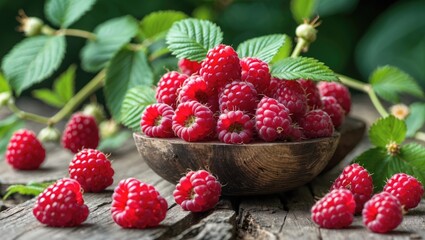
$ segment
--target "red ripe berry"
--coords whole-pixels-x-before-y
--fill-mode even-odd
[[[161,79],[159,81],[157,85],[156,93],[155,97],[158,103],[164,103],[171,106],[174,110],[176,108],[177,102],[178,91],[182,85],[183,83],[188,77],[187,75],[179,73],[175,71],[171,71],[163,75]]]
[[[373,193],[373,181],[371,176],[366,169],[365,169],[360,165],[356,163],[345,167],[343,171],[335,181],[329,190],[338,189],[342,188],[350,190],[353,194],[356,202],[356,213],[361,213],[364,205],[371,197]]]
[[[206,58],[201,64],[200,75],[204,78],[207,83],[211,85],[211,88],[219,91],[228,83],[234,80],[239,80],[241,77],[241,70],[240,61],[238,56],[235,50],[230,46],[221,44],[208,51]]]
[[[326,112],[331,118],[333,124],[335,128],[339,128],[341,126],[345,119],[345,112],[341,106],[334,97],[330,96],[328,97],[322,97],[321,102],[322,100],[323,105],[322,110]]]
[[[332,121],[330,117],[327,113],[320,109],[316,109],[309,112],[302,118],[300,119],[299,124],[303,131],[304,135],[307,139],[319,138],[324,137],[331,137],[334,131],[334,127]]]
[[[281,80],[276,90],[275,98],[289,110],[292,115],[292,119],[298,119],[304,116],[307,110],[307,98],[305,94],[304,90],[298,82],[293,80]]]
[[[422,184],[417,179],[412,176],[408,175],[404,173],[398,173],[389,178],[384,188],[384,191],[389,193],[396,197],[399,201],[405,210],[408,210],[414,208],[419,204],[424,193],[424,189]]]
[[[74,179],[78,181],[85,192],[101,192],[113,183],[113,179],[114,171],[111,166],[110,162],[105,155],[105,154],[100,151],[93,149],[85,149],[74,155],[74,157],[69,166],[69,172],[70,178]]]
[[[251,118],[250,116],[239,110],[235,111],[230,111],[221,114],[219,118],[217,123],[217,127],[218,139],[222,142],[230,144],[237,144],[248,143],[252,141],[253,139],[255,122]]]
[[[265,141],[271,142],[279,138],[284,138],[292,133],[292,122],[289,111],[284,105],[280,103],[276,100],[268,97],[264,97],[259,103],[256,112],[256,127],[259,137]]]
[[[319,82],[317,85],[318,88],[321,96],[333,96],[338,102],[344,110],[346,115],[350,112],[351,106],[351,95],[347,87],[339,83],[333,82]]]
[[[153,186],[142,182],[134,178],[130,178],[121,180],[117,187],[116,187],[112,196],[112,204],[111,211],[113,220],[120,226],[124,228],[137,228],[141,229],[145,228],[158,226],[161,221],[165,218],[168,207],[166,200],[161,196]]]
[[[328,193],[313,206],[311,210],[311,217],[314,222],[323,228],[334,229],[343,228],[348,226],[352,223],[356,204],[354,198],[352,194],[349,190],[345,189],[336,189]]]
[[[142,114],[141,121],[140,126],[141,124],[141,131],[150,137],[165,138],[169,138],[174,137],[174,133],[172,129],[172,118],[174,114],[174,111],[172,107],[164,103],[156,103],[146,107]]]
[[[12,166],[14,169],[23,170],[33,170],[38,169],[45,159],[45,150],[32,131],[26,129],[22,129],[15,132],[11,138],[7,147],[5,158],[8,164]]]
[[[271,98],[272,98],[276,95],[276,91],[282,80],[274,77],[272,77],[270,81],[270,83],[266,92],[265,95]]]
[[[270,76],[269,68],[268,64],[260,59],[248,57],[249,58],[244,58],[240,60],[241,70],[242,68],[241,76],[241,80],[252,83],[255,88],[259,94],[265,94],[267,91],[270,84],[271,74]]]
[[[62,146],[67,149],[74,153],[78,152],[84,148],[89,148],[96,149],[99,143],[99,130],[95,120],[93,116],[84,115],[80,113],[75,113],[68,122],[62,135]]]
[[[182,73],[189,76],[194,74],[198,74],[202,64],[196,61],[192,61],[188,59],[183,59],[185,58],[178,60],[178,66],[181,72]]]
[[[311,110],[318,109],[322,108],[322,103],[319,91],[317,87],[315,82],[311,80],[300,79],[298,81],[303,89],[304,89],[307,100],[308,109]]]
[[[52,227],[71,227],[79,225],[86,220],[89,214],[89,209],[84,203],[81,186],[76,180],[65,178],[58,181],[47,188],[38,196],[33,210],[33,214],[36,218],[36,219],[42,223]]]
[[[362,212],[363,219],[363,223],[367,228],[373,232],[381,233],[385,233],[390,231],[394,229],[401,223],[403,218],[402,209],[400,202],[394,196],[387,192],[382,192],[375,195],[367,202],[366,202]]]
[[[199,141],[203,140],[210,135],[213,134],[214,130],[216,124],[214,119],[213,112],[209,108],[202,104],[193,100],[188,102],[180,103],[177,108],[173,117],[173,124],[172,128],[175,134],[180,138],[188,142]]]
[[[221,185],[214,176],[213,176],[208,172],[204,170],[199,170],[195,172],[191,171],[181,178],[174,191],[173,194],[175,201],[178,204],[186,211],[197,212],[203,212],[214,208],[218,201],[221,194]]]
[[[211,109],[211,111],[216,112],[218,111],[218,97],[216,92],[208,86],[207,82],[200,76],[195,75],[190,77],[184,82],[182,87],[180,91],[179,90],[178,102],[181,103],[189,101],[196,101],[200,103],[205,105]]]
[[[227,84],[224,88],[220,95],[219,101],[220,112],[240,110],[249,113],[254,114],[258,102],[257,97],[257,92],[252,84],[248,82],[233,81],[233,82]]]

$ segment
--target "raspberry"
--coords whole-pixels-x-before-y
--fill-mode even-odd
[[[341,126],[345,119],[345,112],[341,106],[334,97],[330,96],[328,97],[322,97],[321,100],[323,104],[322,110],[326,112],[331,118],[333,124],[335,128],[339,128]]]
[[[230,111],[221,114],[218,120],[217,125],[217,130],[219,141],[230,144],[235,144],[248,143],[253,140],[254,129],[255,123],[250,116],[239,110],[237,111]]]
[[[79,225],[86,220],[89,214],[89,209],[84,203],[84,201],[80,184],[74,179],[65,178],[60,180],[48,187],[38,196],[33,210],[33,214],[38,221],[49,226],[56,227],[71,227]]]
[[[394,229],[401,223],[403,218],[402,209],[400,202],[394,196],[387,192],[381,192],[381,193],[374,195],[369,201],[365,203],[362,213],[363,219],[363,224],[370,230],[374,232],[381,233],[385,233],[390,231]]]
[[[397,198],[405,210],[408,210],[414,208],[419,204],[424,193],[424,189],[422,184],[417,179],[412,176],[408,175],[404,173],[397,173],[389,179],[384,187],[383,191],[388,192]]]
[[[99,143],[99,130],[94,118],[94,117],[86,115],[79,113],[75,113],[68,122],[63,133],[62,138],[62,146],[67,149],[74,153],[76,153],[84,148],[91,148],[96,149]]]
[[[270,76],[269,68],[268,64],[260,59],[248,57],[249,58],[244,58],[240,60],[241,70],[241,80],[252,83],[255,88],[259,94],[265,94],[267,91],[270,84],[271,74]]]
[[[141,124],[141,131],[150,137],[167,138],[174,137],[174,133],[172,129],[172,118],[174,114],[174,111],[172,107],[164,103],[156,103],[158,104],[153,104],[146,107],[142,114],[141,121],[140,126]]]
[[[192,61],[188,59],[183,59],[185,58],[178,60],[178,66],[181,72],[184,74],[189,76],[194,74],[198,74],[202,64],[196,61]]]
[[[178,92],[183,83],[188,77],[187,75],[179,73],[175,71],[171,71],[163,75],[159,81],[157,85],[158,85],[156,91],[155,97],[158,103],[164,103],[168,105],[169,105],[175,109],[177,104],[177,100]]]
[[[266,93],[264,94],[267,96],[271,98],[272,98],[276,95],[276,91],[282,80],[274,77],[272,77]]]
[[[289,111],[284,105],[280,103],[276,100],[268,97],[264,97],[259,103],[256,112],[256,128],[260,138],[266,141],[270,142],[288,135],[292,132],[292,122]]]
[[[304,90],[301,86],[297,81],[289,80],[281,80],[276,90],[276,93],[274,98],[287,107],[290,112],[293,116],[292,119],[298,119],[302,117],[306,113],[307,109],[307,98],[305,94]]]
[[[348,89],[348,88],[341,84],[334,82],[319,82],[317,85],[318,88],[321,96],[331,96],[335,97],[335,98],[344,110],[346,115],[350,112],[351,106],[351,95]]]
[[[179,104],[177,108],[173,117],[173,124],[172,128],[175,134],[180,138],[186,141],[199,141],[204,139],[208,136],[214,132],[215,124],[216,124],[213,116],[213,112],[209,108],[202,104],[198,102],[194,101],[190,101]]]
[[[137,228],[141,229],[145,228],[158,226],[161,221],[165,218],[168,207],[166,200],[161,196],[153,186],[142,182],[134,178],[129,178],[120,181],[117,187],[116,187],[112,196],[112,204],[111,211],[113,220],[119,225],[124,228]]]
[[[313,221],[321,227],[324,228],[334,229],[347,227],[352,223],[356,204],[355,203],[354,197],[350,191],[346,189],[336,189],[328,193],[313,206],[311,210],[311,217]]]
[[[25,170],[33,170],[38,169],[45,159],[45,150],[40,142],[36,137],[35,133],[29,130],[25,129],[21,129],[14,133],[10,140],[5,154],[5,158],[8,164],[10,164],[14,169]]]
[[[220,95],[219,100],[219,106],[221,112],[230,111],[240,110],[249,113],[254,114],[258,102],[257,97],[257,92],[252,84],[248,82],[233,81],[233,82],[226,85]]]
[[[315,82],[311,80],[307,80],[301,79],[298,81],[303,89],[304,89],[307,99],[307,103],[309,111],[310,110],[318,109],[322,108],[322,102],[320,96],[320,94]]]
[[[206,82],[211,85],[211,88],[219,91],[228,83],[234,80],[239,80],[241,77],[241,70],[240,61],[237,54],[234,49],[230,46],[220,44],[214,48],[209,50],[207,54],[206,59],[202,62],[200,71],[200,75],[203,76]]]
[[[201,212],[209,210],[213,208],[217,203],[221,194],[221,185],[214,176],[213,176],[208,172],[204,170],[199,170],[195,172],[191,171],[181,178],[174,191],[173,194],[175,201],[178,204],[186,211],[197,212]]]
[[[92,149],[85,149],[74,155],[74,157],[69,166],[69,172],[70,178],[74,179],[78,181],[85,192],[101,192],[113,183],[113,179],[114,171],[111,166],[110,162],[105,155],[105,154],[98,150]]]
[[[327,113],[322,110],[318,109],[308,112],[299,122],[300,126],[303,130],[303,132],[306,138],[309,139],[325,137],[329,137],[332,136],[334,129],[331,118],[330,117]]]
[[[373,181],[371,176],[366,169],[365,169],[360,165],[356,163],[345,167],[343,171],[335,181],[329,190],[338,189],[342,188],[350,190],[353,194],[355,199],[356,205],[356,213],[361,213],[364,205],[371,197],[373,193]]]
[[[196,101],[207,106],[214,112],[218,112],[218,97],[216,92],[208,86],[207,82],[200,76],[195,75],[188,78],[183,84],[178,96],[178,102]]]

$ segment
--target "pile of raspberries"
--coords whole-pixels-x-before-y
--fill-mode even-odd
[[[351,99],[349,91],[345,86],[335,82],[321,82],[317,84],[310,80],[285,80],[271,77],[269,65],[260,59],[251,57],[240,58],[231,46],[221,44],[209,51],[206,57],[201,63],[182,58],[178,64],[180,72],[172,71],[164,74],[158,83],[156,94],[157,103],[148,106],[144,111],[141,118],[141,131],[149,137],[165,138],[178,137],[188,142],[217,140],[230,144],[243,144],[258,140],[269,142],[274,141],[295,141],[332,136],[334,130],[339,128],[350,111]]]

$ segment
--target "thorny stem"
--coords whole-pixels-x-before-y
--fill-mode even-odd
[[[88,31],[81,30],[77,29],[60,29],[55,32],[58,35],[62,35],[78,37],[84,38],[94,41],[92,40],[96,40],[96,36],[95,34]]]

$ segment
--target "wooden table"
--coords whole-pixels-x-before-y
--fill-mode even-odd
[[[291,191],[274,195],[251,197],[223,197],[214,210],[208,212],[196,214],[183,211],[179,206],[175,204],[172,195],[174,185],[162,179],[151,170],[141,159],[133,143],[129,142],[125,147],[111,156],[112,164],[116,172],[114,185],[110,187],[104,192],[96,194],[88,193],[84,194],[85,201],[90,210],[90,214],[85,223],[78,227],[72,228],[52,228],[44,226],[33,217],[32,210],[35,200],[29,200],[0,212],[0,239],[4,240],[13,239],[143,239],[333,239],[418,239],[425,238],[425,203],[423,199],[420,206],[410,212],[405,216],[402,224],[394,231],[388,234],[379,234],[371,233],[362,226],[361,217],[356,215],[354,222],[349,228],[340,230],[331,230],[318,228],[310,219],[310,209],[316,199],[324,195],[335,178],[346,165],[358,154],[370,145],[366,136],[360,145],[336,167],[330,171],[323,174],[310,183]],[[134,177],[153,185],[168,200],[169,208],[166,218],[159,227],[142,230],[122,229],[112,221],[110,212],[111,196],[113,189],[120,180],[129,177]],[[71,153],[49,145],[48,156],[41,170],[30,172],[20,172],[14,171],[6,165],[2,156],[0,166],[0,188],[3,192],[9,184],[25,183],[30,180],[37,181],[53,180],[67,176],[67,166],[72,157]],[[363,107],[369,105],[363,97],[354,100],[353,115],[362,118],[369,124],[377,115],[372,109]]]

